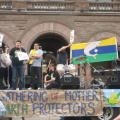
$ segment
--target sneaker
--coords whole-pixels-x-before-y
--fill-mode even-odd
[[[32,87],[29,87],[28,90],[32,90]]]
[[[19,90],[19,88],[16,88],[16,90]]]
[[[46,88],[48,86],[44,84],[44,88]]]
[[[37,90],[40,90],[41,88],[39,86]]]
[[[44,88],[45,88],[50,84],[45,85],[44,83]]]

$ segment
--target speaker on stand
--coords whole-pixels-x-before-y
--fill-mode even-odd
[[[64,73],[60,80],[60,88],[63,89],[79,89],[80,87],[80,81],[78,77],[74,77],[73,75],[69,73],[65,73],[65,75]]]
[[[120,89],[120,77],[109,77],[107,81],[107,88],[110,89]]]

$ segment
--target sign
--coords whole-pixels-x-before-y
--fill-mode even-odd
[[[103,106],[106,107],[120,107],[120,89],[107,89],[103,90]]]
[[[18,57],[19,61],[25,60],[29,60],[28,54],[24,52],[17,52]]]
[[[78,89],[80,90],[43,90],[37,91],[39,90],[35,90],[27,91],[29,90],[23,91],[15,91],[17,90],[9,91],[5,90],[5,91],[0,90],[0,101],[4,104],[6,111],[7,109],[6,116],[7,117],[13,117],[17,116],[21,117],[25,117],[44,116],[98,116],[102,114],[102,108],[103,110],[102,103],[102,90],[82,90]]]
[[[73,43],[74,41],[74,30],[71,30],[70,35],[70,43]]]
[[[3,34],[0,34],[0,48],[2,46],[3,36]]]

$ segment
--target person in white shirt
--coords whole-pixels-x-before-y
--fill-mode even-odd
[[[8,67],[6,61],[5,60],[5,56],[3,50],[2,48],[1,57],[1,66],[0,77],[0,81],[1,79],[3,83],[5,72],[6,67]]]
[[[2,102],[0,100],[0,116],[2,116],[4,111],[5,111],[5,108]]]
[[[31,77],[30,88],[28,88],[28,90],[35,89],[35,84],[36,84],[39,91],[42,86],[41,75],[42,77],[42,69],[41,64],[43,52],[40,48],[39,50],[39,43],[34,43],[34,49],[30,51],[29,58],[31,60],[33,60],[33,62],[29,64],[31,64]]]
[[[11,62],[10,55],[9,54],[10,53],[10,48],[7,47],[5,50],[5,53],[4,53],[6,57],[6,59],[5,60],[8,67],[5,68],[5,74],[4,74],[4,78],[7,85],[8,85],[8,82],[9,82],[10,86],[11,86],[12,83],[12,68],[11,69],[12,61]],[[9,81],[8,81],[9,80]]]

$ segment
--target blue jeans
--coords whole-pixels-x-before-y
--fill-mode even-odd
[[[18,74],[20,79],[19,80],[19,87],[20,89],[24,88],[24,65],[19,65],[21,66],[12,66],[12,84],[11,88],[16,89],[17,83],[17,74]]]

